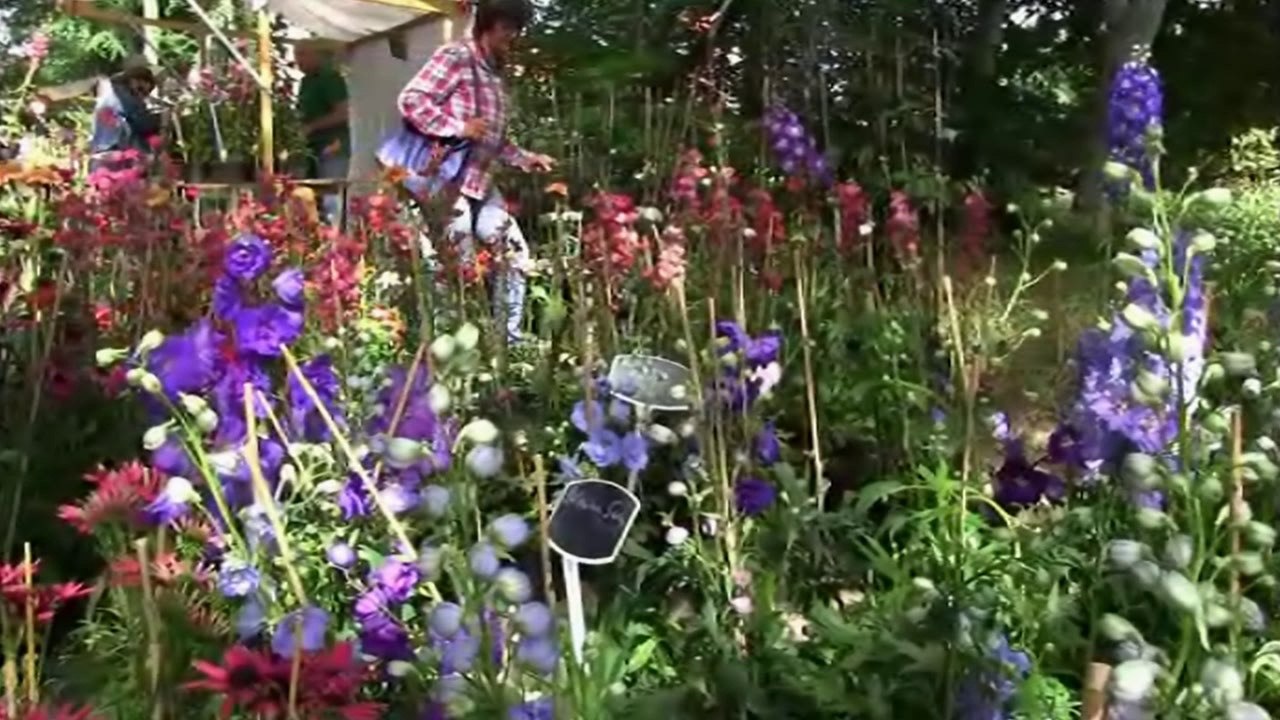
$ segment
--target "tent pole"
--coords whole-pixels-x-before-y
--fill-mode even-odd
[[[258,12],[258,48],[259,74],[263,80],[259,88],[261,118],[260,138],[261,166],[264,175],[270,176],[275,174],[274,120],[273,96],[274,72],[272,57],[272,34],[271,17],[265,9]]]

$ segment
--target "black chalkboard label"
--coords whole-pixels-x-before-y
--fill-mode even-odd
[[[632,404],[663,411],[685,411],[691,409],[693,400],[692,373],[687,367],[663,358],[641,355],[618,355],[612,361],[608,376],[611,392],[616,398]]]
[[[549,543],[561,555],[587,565],[601,565],[614,562],[621,549],[640,508],[640,502],[634,494],[616,483],[595,479],[573,481],[566,485],[552,512],[549,524]]]

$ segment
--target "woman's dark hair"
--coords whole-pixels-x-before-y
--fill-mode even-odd
[[[474,34],[478,36],[488,32],[499,24],[506,24],[518,30],[523,30],[532,20],[533,10],[528,0],[478,0],[473,29]]]

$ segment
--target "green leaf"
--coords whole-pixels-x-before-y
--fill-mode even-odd
[[[658,640],[655,638],[649,638],[636,647],[627,663],[626,672],[632,673],[646,666],[650,660],[658,645]]]

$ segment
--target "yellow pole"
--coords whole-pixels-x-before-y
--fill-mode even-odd
[[[258,55],[259,67],[258,72],[264,84],[259,88],[260,98],[260,160],[263,174],[269,176],[275,173],[274,127],[273,96],[274,76],[272,58],[271,18],[266,10],[258,12]]]

